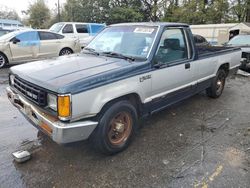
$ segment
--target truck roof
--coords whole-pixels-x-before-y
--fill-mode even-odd
[[[135,25],[148,26],[163,26],[163,27],[167,26],[188,27],[190,26],[187,24],[182,23],[166,22],[132,22],[130,23],[125,23],[113,24],[110,26],[126,26],[133,25],[131,26]]]
[[[105,23],[99,23],[85,22],[58,22],[54,24],[60,23],[65,24],[85,24],[98,25],[105,25]]]

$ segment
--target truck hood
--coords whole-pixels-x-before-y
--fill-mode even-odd
[[[11,69],[11,73],[31,83],[56,93],[78,93],[85,90],[103,85],[113,80],[114,81],[123,77],[127,75],[130,75],[141,70],[145,70],[145,63],[139,62],[131,62],[121,59],[102,56],[97,56],[90,54],[74,54],[76,55],[64,56],[57,58],[29,63],[12,67]],[[136,67],[140,69],[134,68]]]

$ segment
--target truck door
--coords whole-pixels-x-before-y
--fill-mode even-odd
[[[163,32],[155,57],[153,62],[154,66],[152,73],[152,90],[151,97],[152,107],[151,105],[153,111],[162,107],[167,106],[184,98],[190,96],[195,89],[196,83],[194,75],[196,68],[194,65],[195,62],[191,60],[192,56],[192,53],[189,47],[188,40],[187,41],[188,36],[186,32],[183,28],[166,28]]]
[[[10,45],[10,48],[12,56],[13,61],[21,61],[33,59],[35,58],[38,51],[39,45],[39,40],[38,33],[35,31],[27,31],[29,32],[24,32],[20,34],[15,37],[16,40],[12,39],[9,45]]]

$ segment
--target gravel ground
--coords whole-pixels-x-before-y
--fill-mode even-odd
[[[136,138],[127,150],[114,156],[104,156],[95,152],[87,141],[66,145],[58,145],[40,133],[24,119],[22,115],[11,105],[6,96],[5,89],[7,82],[8,69],[1,69],[0,74],[0,183],[0,188],[19,187],[54,187],[58,188],[65,187],[177,187],[249,187],[250,179],[250,78],[239,76],[228,79],[223,95],[218,99],[211,99],[202,93],[169,108],[141,121],[141,128]],[[21,149],[28,149],[32,154],[32,159],[26,163],[18,164],[14,162],[11,153]]]

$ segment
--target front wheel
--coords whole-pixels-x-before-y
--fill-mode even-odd
[[[122,151],[127,148],[132,139],[132,138],[136,131],[137,127],[137,113],[135,107],[127,101],[119,101],[108,108],[103,114],[100,120],[99,124],[95,130],[91,138],[97,150],[105,154],[111,155]]]
[[[223,69],[219,69],[217,73],[215,78],[213,80],[211,85],[206,91],[207,95],[212,98],[216,98],[220,97],[224,89],[226,78],[226,73]]]
[[[5,56],[5,54],[4,56],[1,52],[0,55],[0,68],[3,68],[7,63],[7,58]]]

